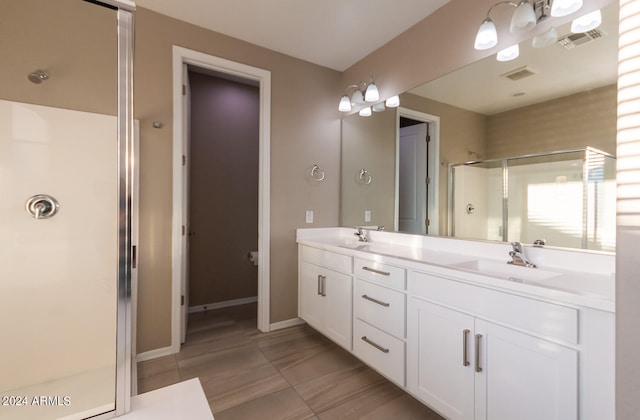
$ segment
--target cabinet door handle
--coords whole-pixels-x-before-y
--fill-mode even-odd
[[[326,276],[321,276],[322,284],[322,296],[326,296]]]
[[[482,334],[476,334],[475,337],[475,372],[479,373],[483,371],[482,367],[480,365],[480,342],[482,338]]]
[[[322,295],[322,275],[318,275],[317,278],[317,293],[318,295]]]
[[[389,349],[387,348],[385,348],[374,342],[370,340],[365,336],[364,335],[361,339],[370,345],[374,347],[384,353],[389,353]]]
[[[385,307],[389,307],[391,303],[387,303],[376,299],[368,296],[368,295],[364,294],[366,295],[362,295],[362,298],[377,304]]]
[[[468,338],[470,331],[469,329],[465,329],[464,331],[463,329],[463,366],[466,366],[465,367],[470,365],[470,363],[468,359]]]
[[[363,270],[368,271],[377,274],[379,274],[385,276],[390,276],[391,273],[374,269],[366,266],[362,267]]]

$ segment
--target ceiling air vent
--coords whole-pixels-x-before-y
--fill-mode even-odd
[[[605,34],[602,30],[598,29],[594,29],[584,33],[571,33],[566,35],[559,38],[557,42],[566,49],[571,49],[578,46],[583,45],[592,41],[598,38],[605,36]]]
[[[537,73],[537,72],[527,66],[524,66],[506,73],[502,74],[501,77],[504,77],[514,81],[520,80],[524,78],[529,77]]]

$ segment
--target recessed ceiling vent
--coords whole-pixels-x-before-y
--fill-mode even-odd
[[[524,66],[506,73],[502,74],[501,77],[504,77],[514,81],[520,80],[524,78],[529,77],[537,73],[536,71],[527,66]]]
[[[559,45],[560,45],[566,49],[571,49],[575,47],[580,46],[602,37],[606,35],[602,30],[598,29],[594,29],[584,33],[571,33],[561,37],[557,41]]]

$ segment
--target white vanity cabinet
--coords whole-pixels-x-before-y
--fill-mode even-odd
[[[615,328],[613,259],[597,254],[585,255],[554,250],[540,250],[539,258],[578,267],[582,271],[526,269],[486,258],[490,254],[506,253],[503,245],[480,243],[383,232],[370,232],[370,243],[355,242],[352,230],[338,228],[317,231],[305,229],[299,237],[299,317],[424,403],[451,420],[613,420],[615,416]],[[519,277],[509,277],[514,273],[529,275],[530,281],[516,281]]]
[[[354,284],[353,304],[354,310],[354,329],[353,350],[355,355],[400,386],[405,387],[405,336],[406,296],[405,292],[406,278],[406,268],[355,257],[354,270],[355,277]]]
[[[353,261],[352,257],[305,246],[301,246],[299,250],[298,303],[298,314],[300,318],[338,344],[350,351],[352,347],[352,271]]]
[[[570,347],[568,343],[577,340],[577,310],[474,286],[413,271],[409,276],[407,351],[407,386],[411,393],[450,419],[501,420],[521,419],[526,420],[570,420],[578,418],[578,350]],[[504,306],[505,299],[515,300],[517,313],[511,312],[511,305]],[[556,321],[547,328],[543,323],[551,318]],[[558,344],[559,339],[568,341],[567,345]],[[537,337],[537,332],[550,340]]]

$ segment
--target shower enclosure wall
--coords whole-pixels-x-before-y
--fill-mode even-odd
[[[615,157],[599,150],[589,147],[582,149],[568,150],[501,159],[468,162],[449,165],[450,235],[463,238],[531,243],[543,239],[552,246],[608,251],[615,251],[615,204],[616,200]]]
[[[39,0],[3,0],[0,18],[0,139],[0,327],[2,334],[0,357],[0,419],[51,419],[110,418],[128,411],[131,383],[131,201],[133,159],[131,90],[132,70],[132,23],[134,4],[127,1]]]

